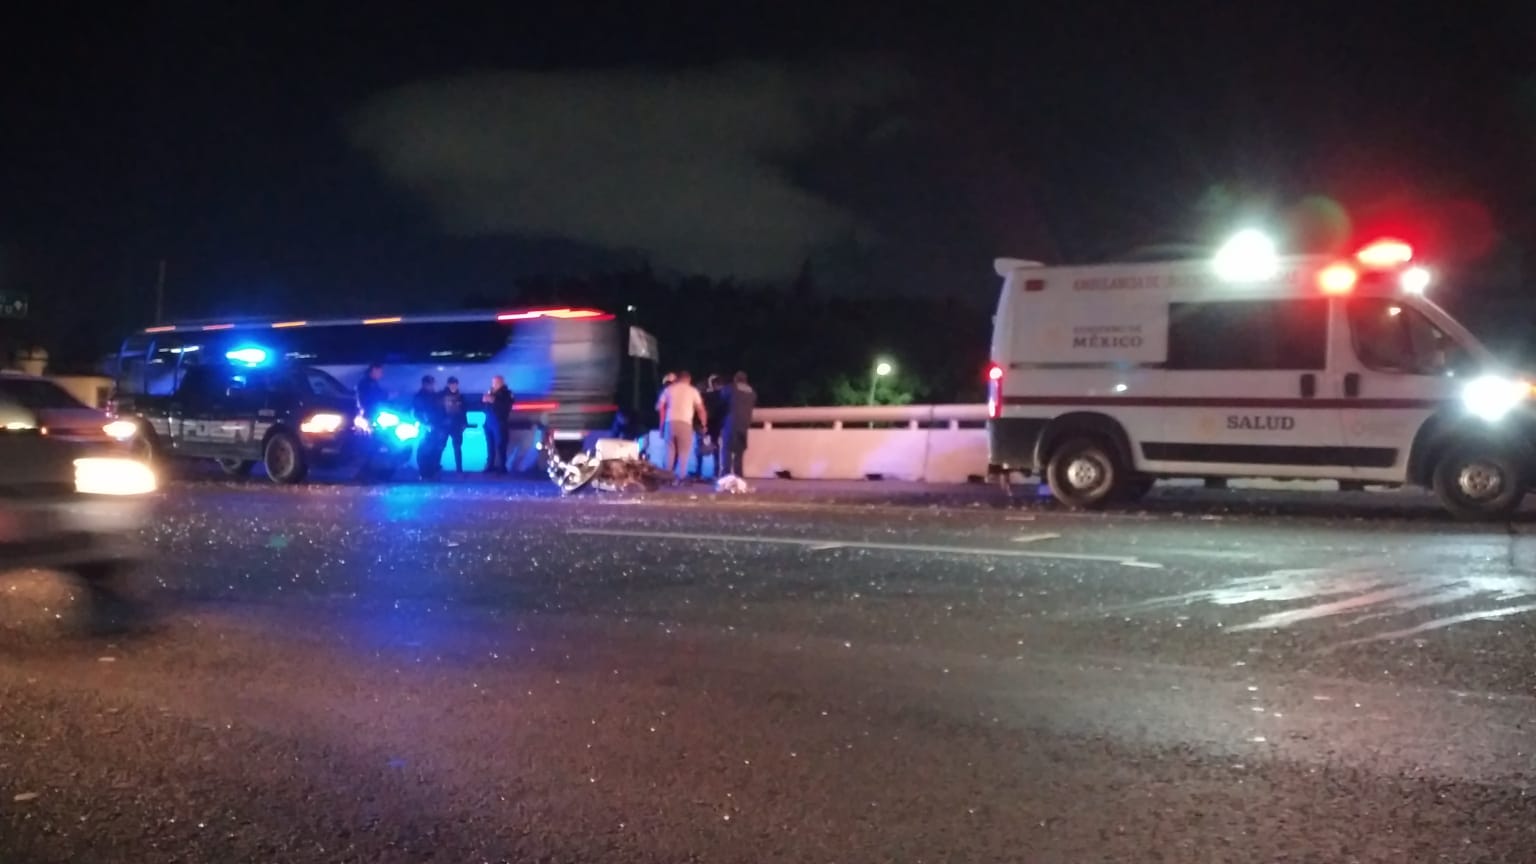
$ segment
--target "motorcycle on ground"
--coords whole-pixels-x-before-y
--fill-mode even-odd
[[[590,448],[578,453],[569,460],[563,460],[554,447],[552,433],[546,433],[544,447],[549,477],[566,496],[589,486],[600,491],[619,492],[654,491],[673,478],[670,473],[652,464],[645,456],[639,442],[621,438],[598,438]]]

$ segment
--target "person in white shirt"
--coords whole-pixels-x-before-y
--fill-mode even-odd
[[[667,446],[667,469],[673,472],[680,483],[686,478],[694,436],[694,421],[696,416],[701,424],[707,423],[707,413],[701,393],[693,386],[690,373],[684,371],[677,373],[677,380],[663,390],[655,407],[662,419],[664,436]]]

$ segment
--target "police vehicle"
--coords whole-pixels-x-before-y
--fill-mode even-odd
[[[147,395],[139,388],[120,385],[112,407],[119,418],[139,424],[133,440],[144,456],[155,459],[182,458],[215,460],[230,475],[244,475],[260,462],[273,482],[289,485],[303,481],[311,468],[357,467],[372,479],[385,479],[409,459],[420,430],[406,412],[383,408],[370,417],[361,416],[353,393],[324,371],[301,365],[270,361],[265,348],[235,348],[212,362],[197,355],[178,357],[174,388],[166,395]]]
[[[1470,333],[1424,295],[1431,278],[1408,244],[1390,238],[1368,243],[1346,258],[1280,255],[1262,233],[1239,233],[1208,260],[1059,267],[1006,258],[995,262],[1003,286],[994,323],[988,399],[991,471],[998,475],[1038,472],[1056,499],[1075,508],[1091,508],[1134,499],[1165,477],[1319,479],[1340,481],[1341,486],[1414,484],[1432,488],[1449,511],[1461,517],[1498,517],[1518,508],[1536,473],[1536,420],[1530,407],[1531,383],[1502,369]]]

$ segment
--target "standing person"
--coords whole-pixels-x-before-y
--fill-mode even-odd
[[[748,441],[748,433],[757,401],[756,393],[750,385],[746,372],[739,371],[735,374],[733,384],[723,393],[723,422],[719,446],[725,469],[717,472],[718,476],[734,475],[741,478],[744,474],[744,456]]]
[[[661,417],[667,449],[667,467],[681,483],[685,478],[689,465],[689,457],[694,435],[693,425],[696,417],[707,423],[707,413],[701,394],[693,385],[689,371],[677,372],[676,380],[663,391],[656,405],[656,409]]]
[[[387,400],[388,395],[381,383],[384,369],[381,363],[372,363],[356,388],[358,407],[370,423],[375,419],[377,410]]]
[[[724,409],[724,383],[721,375],[715,374],[708,375],[706,387],[702,395],[708,422],[698,422],[700,436],[695,446],[692,475],[704,479],[704,460],[707,455],[714,454],[715,478],[723,476],[722,467],[723,454],[720,436],[725,417]]]
[[[464,474],[462,445],[464,432],[468,426],[466,405],[457,377],[448,377],[441,401],[444,426],[444,444],[451,444],[457,473]]]
[[[514,400],[514,396],[500,374],[492,377],[490,390],[481,398],[485,409],[485,422],[484,429],[487,446],[487,473],[506,473],[509,427]]]
[[[441,458],[445,439],[443,401],[436,389],[434,375],[424,375],[421,380],[421,386],[414,396],[412,404],[413,414],[420,430],[416,455],[417,468],[423,479],[434,479],[441,474]]]

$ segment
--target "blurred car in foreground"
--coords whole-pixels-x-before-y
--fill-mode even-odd
[[[30,412],[40,429],[46,429],[49,437],[83,443],[127,442],[137,433],[137,425],[128,421],[115,420],[105,411],[89,406],[57,384],[45,378],[9,371],[0,371],[0,398]]]
[[[75,574],[97,591],[109,590],[116,577],[135,566],[143,555],[135,535],[148,517],[150,499],[158,484],[153,470],[143,462],[125,457],[111,442],[82,441],[53,435],[34,411],[0,395],[0,572],[38,567]]]

